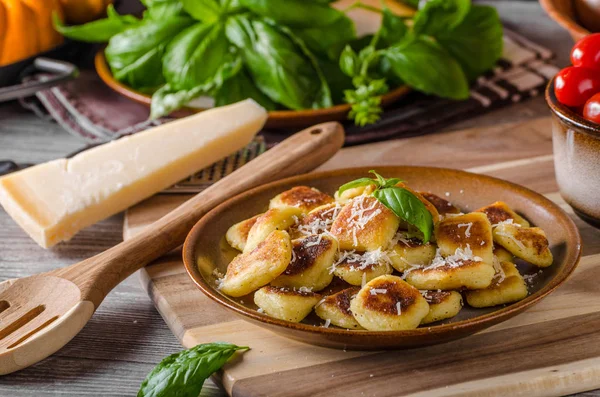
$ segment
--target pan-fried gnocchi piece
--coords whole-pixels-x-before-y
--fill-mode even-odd
[[[461,214],[461,210],[452,204],[448,201],[432,193],[426,192],[418,192],[435,207],[441,217],[445,217],[449,214],[452,215]]]
[[[333,276],[330,272],[330,268],[334,261],[337,250],[337,241],[326,235],[315,235],[292,241],[293,254],[292,252],[292,259],[285,271],[270,284],[274,286],[293,288],[297,289],[303,287],[318,291],[323,289],[331,283]]]
[[[321,299],[321,295],[311,292],[307,292],[270,286],[265,286],[254,293],[254,303],[267,314],[272,317],[296,323],[301,321],[311,312],[313,308]]]
[[[538,267],[547,267],[551,265],[553,261],[553,256],[549,248],[549,243],[543,230],[537,227],[522,227],[517,224],[509,223],[501,223],[495,227],[493,233],[495,242],[503,247],[517,257],[522,259]]]
[[[467,302],[471,306],[478,308],[488,307],[515,302],[524,299],[528,294],[527,286],[522,276],[514,264],[509,262],[502,262],[501,267],[502,271],[497,274],[493,282],[488,288],[479,290],[469,291],[465,293]]]
[[[226,233],[226,239],[229,244],[234,248],[240,251],[243,251],[251,228],[255,224],[257,220],[262,214],[259,214],[255,216],[246,220],[240,222],[230,227]]]
[[[330,321],[330,323],[336,326],[347,329],[363,329],[353,316],[353,315],[350,309],[350,303],[354,296],[359,292],[360,288],[358,287],[351,287],[338,292],[332,295],[326,297],[315,306],[315,312],[321,319]]]
[[[249,252],[255,248],[271,234],[274,230],[285,230],[296,223],[297,220],[302,216],[302,212],[299,208],[291,207],[284,208],[276,208],[270,209],[259,217],[249,231],[246,243],[243,252]]]
[[[329,232],[334,220],[342,209],[342,205],[338,202],[334,202],[316,208],[312,210],[305,216],[301,219],[294,229],[294,236],[301,237]]]
[[[528,221],[519,215],[515,212],[504,202],[499,201],[487,206],[479,209],[475,211],[485,213],[488,218],[493,225],[513,219],[513,222],[525,227],[529,227],[530,225]]]
[[[343,207],[331,226],[331,234],[338,240],[340,250],[346,250],[371,251],[376,250],[382,247],[386,247],[397,231],[400,221],[398,217],[390,210],[382,204],[373,196],[360,196],[353,199]]]
[[[514,261],[514,257],[510,252],[503,248],[498,246],[496,246],[493,252],[495,257],[497,258],[499,263],[504,262],[512,262]]]
[[[347,189],[340,195],[337,190],[334,195],[336,201],[342,204],[346,204],[347,203],[354,198],[363,195],[371,195],[375,189],[375,185],[368,185]]]
[[[426,291],[421,293],[429,305],[429,313],[422,319],[421,324],[427,324],[454,317],[459,313],[463,306],[462,295],[456,291]]]
[[[225,277],[221,280],[218,288],[225,294],[234,297],[240,297],[248,294],[269,283],[282,273],[283,273],[291,260],[292,248],[290,238],[287,232],[275,230],[267,238],[251,251],[242,253],[235,257],[228,266]]]
[[[334,274],[350,284],[360,286],[360,285],[382,275],[392,274],[393,270],[386,255],[380,250],[362,253],[342,252],[334,268]]]
[[[283,192],[271,199],[269,208],[286,208],[290,207],[299,208],[303,213],[307,213],[312,210],[320,206],[333,202],[334,198],[329,195],[322,192],[317,189],[305,186],[298,186]]]
[[[392,267],[401,273],[416,265],[421,266],[426,266],[430,264],[434,258],[436,253],[436,246],[430,243],[424,243],[417,239],[413,238],[405,238],[401,236],[397,243],[393,246],[389,255]]]
[[[350,309],[358,323],[367,330],[376,331],[388,331],[405,330],[417,328],[421,321],[429,312],[429,306],[418,290],[405,282],[399,276],[385,275],[374,279],[367,283],[350,303]]]
[[[439,265],[432,265],[428,267],[417,269],[407,272],[405,278],[408,283],[421,290],[454,290],[463,288],[472,289],[479,289],[488,287],[491,283],[495,273],[493,265],[481,261],[471,260],[456,259],[449,262],[443,263]]]
[[[493,241],[491,224],[487,217],[483,213],[475,212],[467,214],[446,218],[435,226],[435,237],[442,256],[449,256],[455,254],[457,250],[467,250],[471,252],[474,257],[479,257],[479,260],[491,265],[493,262]]]

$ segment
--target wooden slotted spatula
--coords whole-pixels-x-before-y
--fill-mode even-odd
[[[0,374],[7,374],[26,367],[43,359],[57,351],[68,342],[80,331],[109,292],[127,277],[153,260],[182,244],[191,227],[207,212],[228,198],[259,185],[282,178],[311,171],[333,156],[342,146],[344,139],[344,128],[338,123],[331,122],[317,125],[297,133],[200,193],[159,220],[134,237],[100,254],[76,264],[49,272],[3,283],[0,287]]]

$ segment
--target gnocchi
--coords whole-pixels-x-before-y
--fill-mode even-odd
[[[465,304],[475,308],[484,308],[512,303],[524,299],[529,294],[527,285],[514,260],[524,261],[538,267],[551,266],[554,259],[544,230],[533,226],[506,203],[499,201],[470,213],[433,193],[416,191],[397,179],[389,180],[380,177],[372,181],[362,181],[332,195],[307,186],[298,186],[281,193],[271,199],[265,212],[235,224],[226,231],[225,239],[230,246],[241,252],[229,264],[225,275],[218,280],[220,292],[233,297],[244,297],[253,293],[254,302],[261,312],[284,321],[312,323],[319,317],[326,325],[350,330],[393,331],[408,330],[453,318],[459,314]],[[413,204],[407,210],[399,210],[375,191],[386,187],[406,189]],[[409,214],[420,210],[421,219],[431,219],[426,234]],[[431,240],[424,240],[431,230]]]

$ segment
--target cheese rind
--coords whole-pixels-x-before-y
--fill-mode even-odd
[[[0,178],[0,203],[9,214],[39,245],[46,248],[69,239],[80,230],[103,219],[122,211],[131,206],[246,146],[263,126],[267,118],[267,112],[253,100],[249,99],[234,104],[213,109],[90,149],[69,159],[59,159],[35,166]]]

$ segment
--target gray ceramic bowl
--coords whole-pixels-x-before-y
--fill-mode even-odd
[[[546,92],[546,100],[553,114],[552,123],[554,156],[556,177],[562,197],[582,219],[596,227],[600,227],[600,125],[586,120],[574,111],[558,102],[554,92],[554,78],[548,85]]]

